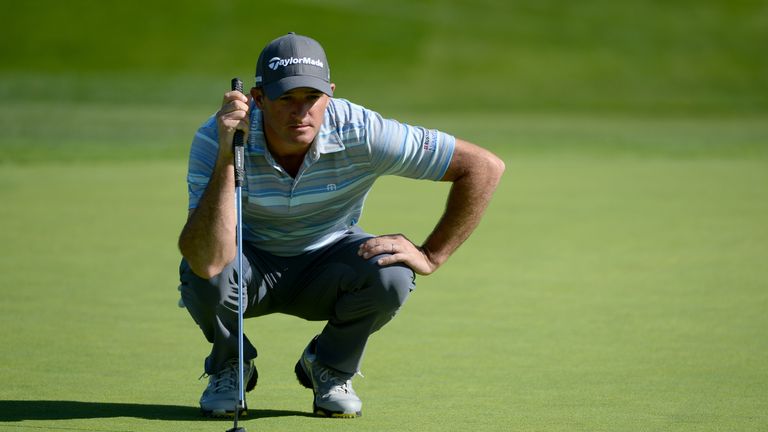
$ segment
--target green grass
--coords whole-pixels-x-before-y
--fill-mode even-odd
[[[261,383],[249,399],[256,418],[245,421],[249,430],[549,430],[759,430],[768,426],[765,363],[768,345],[761,335],[766,327],[768,231],[764,222],[768,213],[768,167],[764,160],[721,158],[614,157],[512,154],[501,149],[509,169],[487,216],[477,233],[436,275],[419,278],[417,290],[397,319],[373,338],[363,370],[367,378],[354,382],[365,403],[365,417],[351,422],[335,422],[307,417],[312,394],[295,384],[291,368],[307,339],[322,325],[280,316],[270,316],[245,323],[260,350]],[[14,430],[203,431],[226,427],[226,423],[199,419],[195,405],[205,381],[197,381],[206,345],[186,312],[177,308],[175,238],[185,214],[183,160],[6,164],[0,172],[0,241],[8,252],[0,262],[4,300],[0,306],[3,384],[0,390],[0,430]],[[402,232],[418,241],[438,216],[446,185],[387,178],[374,188],[362,225],[376,233]]]
[[[423,113],[385,110],[382,115],[410,123],[441,129],[494,149],[502,149],[513,156],[526,155],[612,157],[733,158],[768,159],[768,115],[760,114],[743,115],[667,116],[585,113],[578,114],[546,113]],[[0,163],[18,163],[135,160],[174,160],[186,158],[194,130],[216,110],[215,106],[194,105],[188,106],[152,104],[111,104],[103,102],[48,101],[50,102],[0,103]]]
[[[270,38],[291,30],[317,37],[326,47],[339,95],[406,122],[442,129],[492,149],[504,158],[508,170],[481,227],[436,275],[418,278],[418,289],[395,320],[373,337],[356,388],[364,401],[364,417],[349,422],[310,418],[311,393],[296,384],[291,368],[307,341],[323,325],[278,315],[246,321],[246,331],[259,347],[260,384],[248,399],[254,416],[244,423],[249,430],[455,431],[747,431],[768,429],[768,343],[764,334],[768,324],[768,63],[768,2],[745,0],[611,2],[412,0],[373,3],[356,0],[265,2],[105,2],[48,0],[5,4],[0,39],[0,291],[0,431],[207,431],[227,429],[230,423],[199,418],[197,401],[206,383],[198,379],[208,347],[186,311],[178,309],[176,236],[186,216],[185,158],[195,128],[215,110],[233,75],[250,78],[258,51]],[[429,232],[444,204],[447,185],[386,178],[374,187],[361,224],[374,233],[401,232],[418,242]]]
[[[8,19],[0,30],[0,99],[28,100],[48,97],[119,101],[146,100],[176,103],[217,101],[230,76],[240,75],[249,85],[259,50],[272,38],[291,30],[313,36],[324,43],[339,94],[381,109],[404,109],[427,112],[568,111],[617,112],[745,113],[768,110],[768,57],[763,54],[768,41],[768,2],[756,0],[657,1],[614,2],[607,0],[580,2],[525,0],[511,2],[495,0],[466,1],[400,0],[376,3],[362,0],[255,2],[244,0],[220,2],[154,1],[108,2],[49,0],[11,3],[3,10]]]

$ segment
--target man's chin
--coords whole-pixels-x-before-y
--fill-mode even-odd
[[[310,133],[300,133],[302,134],[297,134],[293,136],[291,141],[295,144],[298,145],[308,146],[314,141],[316,134]]]

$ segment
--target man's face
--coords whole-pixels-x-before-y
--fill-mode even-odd
[[[260,89],[254,89],[252,94],[257,105],[263,114],[264,131],[271,145],[280,151],[285,151],[305,149],[311,144],[318,133],[323,122],[325,110],[330,98],[324,93],[318,90],[306,87],[299,87],[286,92],[276,99],[271,101]],[[336,87],[331,83],[332,89]]]

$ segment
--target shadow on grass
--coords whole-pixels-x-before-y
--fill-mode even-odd
[[[154,405],[123,403],[110,403],[67,401],[33,400],[0,400],[0,421],[47,420],[89,419],[98,418],[131,417],[152,420],[207,420],[197,407],[169,405]],[[313,417],[310,413],[295,411],[258,409],[249,409],[245,420],[250,420],[262,418],[298,416]],[[226,419],[210,419],[218,421],[226,421]]]

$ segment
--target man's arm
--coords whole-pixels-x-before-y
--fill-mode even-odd
[[[236,221],[234,197],[234,177],[232,140],[235,130],[242,130],[247,133],[248,127],[248,99],[242,93],[233,91],[225,94],[222,106],[216,116],[219,135],[219,150],[217,161],[206,188],[196,208],[190,211],[187,221],[180,235],[178,245],[181,252],[195,274],[207,279],[221,272],[228,263],[233,260],[236,254]]]
[[[376,237],[362,244],[359,251],[360,255],[365,258],[384,253],[393,254],[379,260],[379,265],[389,265],[398,262],[403,262],[419,274],[428,275],[438,269],[470,235],[478,225],[485,211],[505,169],[504,162],[489,151],[466,141],[457,139],[451,163],[442,179],[453,183],[448,196],[445,211],[434,229],[422,246],[416,246],[401,234]]]

